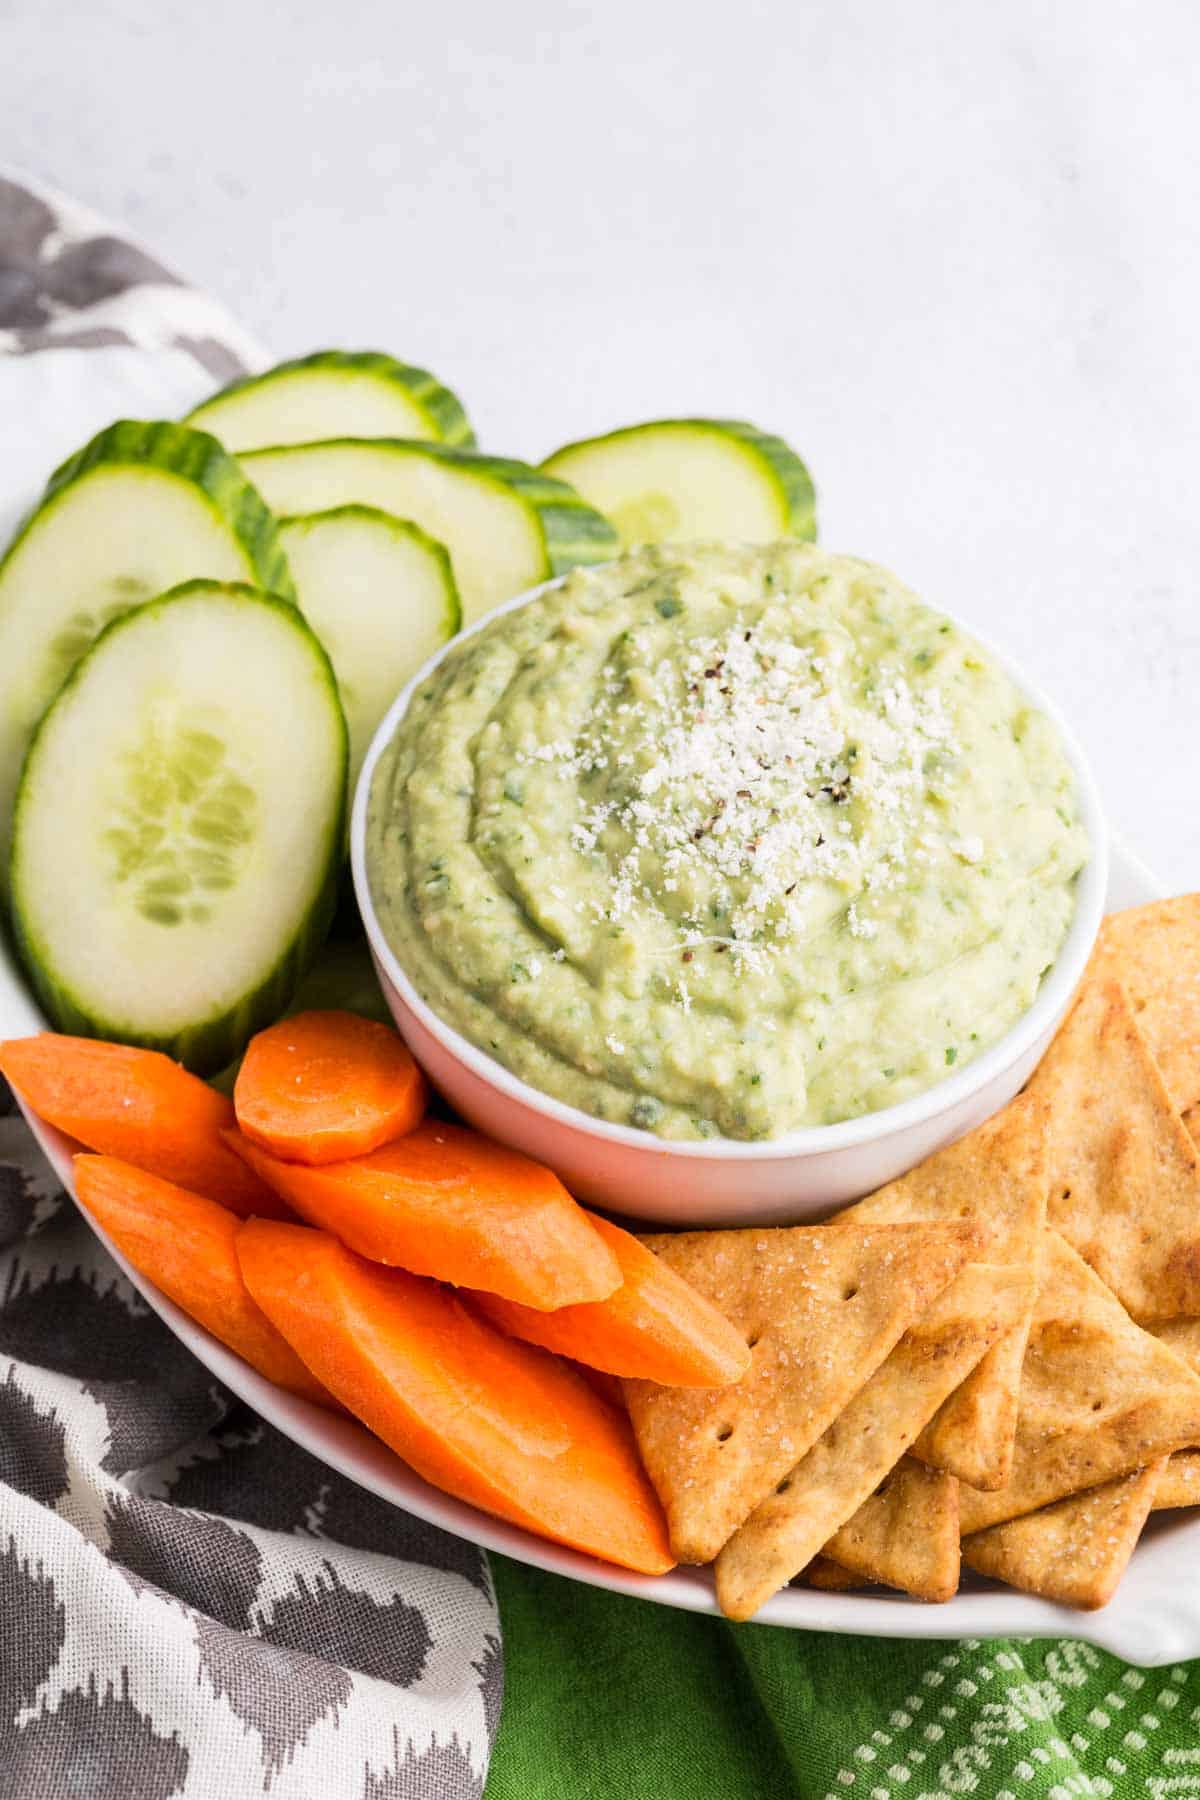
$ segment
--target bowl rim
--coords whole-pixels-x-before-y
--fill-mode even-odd
[[[1108,873],[1108,833],[1095,782],[1081,747],[1055,704],[989,639],[941,607],[932,608],[977,642],[1055,728],[1075,777],[1082,821],[1089,837],[1089,858],[1076,877],[1076,905],[1068,932],[1030,1007],[995,1043],[962,1068],[904,1101],[836,1123],[804,1127],[769,1139],[667,1140],[640,1128],[599,1119],[526,1083],[442,1019],[417,991],[385,936],[373,904],[366,864],[366,815],[374,771],[416,691],[452,650],[486,626],[564,584],[569,570],[501,603],[442,644],[411,677],[392,702],[373,735],[357,780],[349,826],[352,882],[372,954],[405,1005],[450,1056],[507,1099],[537,1113],[555,1125],[604,1142],[655,1156],[669,1155],[696,1162],[746,1162],[789,1161],[870,1144],[921,1125],[967,1101],[1003,1074],[1058,1023],[1086,967],[1102,920]]]

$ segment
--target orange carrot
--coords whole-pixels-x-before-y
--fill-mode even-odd
[[[115,1043],[46,1033],[0,1043],[0,1069],[36,1114],[93,1150],[118,1158],[223,1204],[238,1215],[288,1216],[277,1198],[223,1143],[219,1132],[235,1123],[232,1102],[161,1053]]]
[[[366,1154],[413,1129],[423,1116],[429,1096],[425,1079],[399,1035],[381,1023],[347,1011],[310,1011],[284,1019],[253,1037],[247,1049],[233,1089],[238,1126],[247,1138],[280,1159],[311,1165],[323,1165]]]
[[[405,1136],[367,1156],[317,1169],[275,1159],[232,1132],[225,1139],[303,1219],[334,1234],[363,1257],[453,1284],[498,1293],[539,1310],[603,1298],[620,1284],[620,1269],[610,1248],[550,1170],[474,1132],[436,1120],[426,1120]]]
[[[242,1276],[235,1246],[240,1220],[218,1204],[109,1156],[80,1154],[73,1159],[77,1197],[135,1267],[189,1315],[271,1381],[297,1395],[329,1406],[336,1403],[252,1298]]]
[[[715,1307],[635,1237],[598,1215],[587,1216],[611,1249],[622,1271],[622,1285],[602,1301],[566,1306],[552,1312],[541,1312],[483,1292],[473,1296],[481,1311],[504,1331],[612,1375],[643,1378],[669,1386],[721,1387],[739,1380],[751,1361],[744,1338]]]
[[[426,1480],[454,1496],[519,1525],[605,1559],[648,1573],[662,1573],[673,1564],[661,1510],[638,1459],[629,1425],[567,1363],[499,1334],[451,1291],[427,1281],[362,1260],[323,1231],[253,1220],[238,1232],[238,1251],[247,1285],[257,1301],[333,1394]]]

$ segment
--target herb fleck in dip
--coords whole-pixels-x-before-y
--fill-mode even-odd
[[[366,835],[371,890],[386,936],[420,993],[445,1020],[529,1083],[590,1113],[671,1136],[758,1138],[863,1114],[924,1090],[995,1041],[1026,1010],[1062,943],[1074,908],[1074,879],[1087,855],[1070,769],[1053,729],[974,642],[879,567],[790,542],[762,549],[713,546],[646,550],[586,571],[453,647],[413,699],[374,776]]]

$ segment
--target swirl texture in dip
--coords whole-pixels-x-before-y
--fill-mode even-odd
[[[1076,875],[1088,855],[1070,768],[1053,728],[975,642],[877,566],[803,544],[708,546],[650,548],[585,571],[452,646],[414,695],[374,774],[367,823],[368,879],[383,931],[419,992],[442,1018],[528,1083],[593,1115],[674,1137],[765,1138],[874,1111],[925,1089],[996,1041],[1029,1006],[1070,925]]]

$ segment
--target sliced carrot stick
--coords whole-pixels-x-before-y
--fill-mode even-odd
[[[502,1335],[445,1287],[364,1261],[324,1232],[257,1220],[240,1227],[237,1242],[244,1276],[252,1295],[332,1393],[427,1481],[460,1499],[533,1531],[633,1569],[659,1574],[672,1565],[662,1513],[637,1455],[629,1425],[565,1362]]]
[[[310,1011],[284,1019],[253,1037],[247,1049],[233,1091],[239,1129],[253,1142],[281,1159],[311,1165],[325,1165],[368,1153],[411,1130],[422,1118],[428,1101],[426,1080],[397,1032],[378,1022],[347,1011]]]
[[[232,1102],[161,1053],[103,1041],[46,1033],[0,1043],[0,1071],[40,1117],[97,1152],[116,1157],[219,1202],[239,1215],[289,1216],[277,1197],[222,1142],[220,1130],[235,1123]]]
[[[335,1402],[252,1298],[242,1277],[235,1244],[240,1222],[227,1208],[112,1157],[81,1154],[74,1158],[75,1185],[81,1203],[111,1237],[131,1263],[189,1315],[271,1381],[297,1395],[330,1406]]]
[[[619,1285],[621,1273],[611,1249],[550,1170],[474,1132],[436,1120],[426,1120],[405,1136],[367,1156],[317,1169],[275,1159],[232,1132],[225,1139],[296,1212],[371,1260],[458,1285],[498,1293],[539,1310],[603,1298]]]
[[[615,1376],[639,1377],[670,1386],[721,1387],[737,1381],[746,1371],[751,1357],[744,1338],[718,1310],[634,1236],[599,1216],[589,1213],[589,1218],[615,1256],[623,1275],[622,1285],[602,1301],[566,1306],[552,1312],[539,1312],[489,1293],[472,1296],[481,1311],[503,1331]]]

